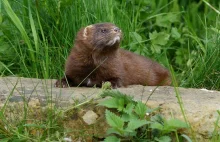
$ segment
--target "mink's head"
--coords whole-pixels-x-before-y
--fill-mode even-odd
[[[111,23],[99,23],[97,24],[93,24],[81,29],[78,34],[77,37],[76,41],[77,40],[84,43],[85,44],[90,48],[91,48],[94,50],[105,50],[109,49],[111,50],[114,48],[119,48],[119,45],[122,38],[122,34],[120,29],[118,27]]]

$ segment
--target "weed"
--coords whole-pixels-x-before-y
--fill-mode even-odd
[[[109,108],[105,111],[106,120],[110,127],[107,132],[108,137],[106,137],[105,141],[133,141],[159,141],[163,142],[167,141],[171,141],[173,138],[171,134],[176,132],[176,139],[178,142],[181,136],[177,134],[179,129],[188,128],[187,124],[177,119],[172,119],[168,120],[164,119],[161,115],[154,114],[154,109],[149,109],[146,105],[139,101],[134,101],[132,97],[126,95],[114,90],[110,90],[108,91],[104,91],[101,96],[112,97],[103,101],[98,104]],[[191,140],[185,134],[184,136],[189,140]]]

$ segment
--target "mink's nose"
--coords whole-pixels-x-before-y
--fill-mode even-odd
[[[115,27],[114,30],[116,33],[121,32],[121,30],[117,27]]]

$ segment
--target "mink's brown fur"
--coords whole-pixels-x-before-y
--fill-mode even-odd
[[[122,35],[121,30],[113,24],[109,23],[99,23],[82,28],[78,33],[76,38],[74,47],[71,52],[66,62],[65,69],[65,77],[64,77],[56,82],[55,86],[59,87],[78,86],[101,86],[103,82],[109,81],[114,88],[119,87],[136,84],[152,86],[163,85],[170,85],[171,81],[169,71],[156,62],[144,57],[128,51],[119,48]]]

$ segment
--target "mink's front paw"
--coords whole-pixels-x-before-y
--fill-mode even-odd
[[[67,88],[68,87],[68,83],[67,83],[66,79],[60,79],[62,80],[57,80],[55,84],[55,87],[62,88]]]
[[[123,87],[123,86],[122,82],[118,79],[114,80],[111,80],[111,82],[110,80],[112,88],[115,89],[122,87]]]

